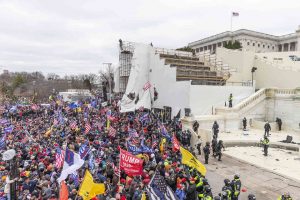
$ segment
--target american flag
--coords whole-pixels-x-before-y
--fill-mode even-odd
[[[109,131],[108,136],[114,138],[116,136],[116,132],[117,132],[111,125]]]
[[[130,129],[128,130],[129,136],[130,137],[139,137],[139,136],[136,130],[134,129]]]
[[[57,148],[56,151],[56,160],[55,164],[56,168],[60,169],[63,165],[64,161],[64,151],[63,151],[59,148]]]
[[[144,107],[142,105],[139,109],[140,112],[143,112],[144,111]]]
[[[120,177],[120,171],[118,167],[116,167],[114,163],[110,161],[107,161],[107,165],[111,165],[114,171],[114,174],[119,177]]]
[[[232,16],[239,16],[239,13],[237,12],[232,12]]]
[[[78,187],[80,185],[79,181],[79,177],[77,171],[73,173],[70,175],[71,180],[75,181],[74,182],[75,187]]]
[[[72,121],[70,124],[71,129],[75,129],[77,126],[77,125],[76,121]]]
[[[91,129],[91,125],[88,123],[86,123],[85,126],[85,132],[83,133],[88,134],[89,133]]]
[[[133,138],[131,142],[135,145],[140,144],[140,142],[138,138],[136,139],[137,138]]]
[[[4,149],[6,145],[6,132],[0,140],[0,149]]]
[[[152,143],[152,149],[153,149],[158,145],[158,141],[156,140],[155,139]]]
[[[158,171],[157,170],[146,188],[146,190],[148,194],[150,200],[156,200],[160,199],[169,200],[178,200],[178,198],[174,193],[172,189],[166,184],[164,177],[160,175]]]
[[[58,120],[55,118],[53,122],[53,125],[57,125],[58,124]]]
[[[149,89],[151,86],[151,84],[148,80],[148,83],[147,81],[143,87],[144,92],[145,91]]]

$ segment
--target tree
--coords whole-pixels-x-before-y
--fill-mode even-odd
[[[114,69],[110,63],[106,65],[108,66],[107,67],[99,71],[100,77],[100,82],[102,85],[103,93],[105,101],[106,100],[107,100],[106,92],[107,94],[107,92],[112,93],[112,92],[114,88],[115,83],[114,82]],[[109,87],[109,84],[111,84],[111,86]],[[110,91],[109,88],[112,89]]]
[[[21,84],[25,83],[25,78],[22,78],[24,77],[20,74],[18,74],[13,80],[12,86],[13,90],[20,86]]]
[[[50,80],[57,80],[61,77],[60,76],[54,73],[51,73],[47,74],[47,79]]]
[[[184,47],[176,49],[176,50],[183,51],[190,52],[194,54],[195,52],[195,50],[188,46],[184,46]]]
[[[226,42],[224,46],[225,48],[230,49],[241,49],[242,47],[239,41],[234,41],[232,44],[232,41],[228,41],[230,42]]]

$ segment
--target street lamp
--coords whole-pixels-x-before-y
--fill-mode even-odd
[[[112,85],[111,87],[111,80],[112,82],[111,77],[111,73],[110,75],[111,71],[110,73],[111,69],[111,67],[112,63],[103,63],[103,64],[108,66],[108,74],[109,78],[108,76],[109,86],[109,103],[111,104],[112,99],[111,98],[112,94],[110,93],[112,93],[111,89]]]
[[[253,86],[253,77],[254,73],[257,69],[257,67],[252,67],[251,71],[252,75],[252,88]]]

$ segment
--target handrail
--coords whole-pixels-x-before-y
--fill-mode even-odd
[[[231,108],[230,109],[226,108],[216,108],[216,110],[221,110],[230,112],[235,111],[240,112],[240,111],[259,99],[262,100],[268,97],[271,97],[277,95],[295,95],[296,93],[296,89],[289,89],[271,88],[263,88],[261,89],[247,98],[240,102],[238,104]]]
[[[155,52],[159,54],[173,55],[182,56],[190,57],[194,57],[192,53],[190,52],[181,51],[172,49],[160,48],[156,47],[158,48],[155,48]]]

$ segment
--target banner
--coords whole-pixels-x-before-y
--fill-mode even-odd
[[[102,183],[95,183],[91,174],[87,169],[81,186],[78,194],[84,199],[82,200],[89,200],[95,197],[97,195],[106,193],[105,192],[105,185]]]
[[[196,158],[187,150],[182,147],[180,147],[180,151],[182,155],[182,163],[190,167],[194,168],[198,171],[204,176],[206,175],[206,169],[204,165]]]
[[[176,152],[180,150],[180,144],[175,135],[174,133],[172,140],[173,146],[173,151]]]
[[[120,169],[125,171],[126,174],[131,175],[140,175],[142,174],[143,166],[143,160],[137,157],[122,149],[120,149]]]

